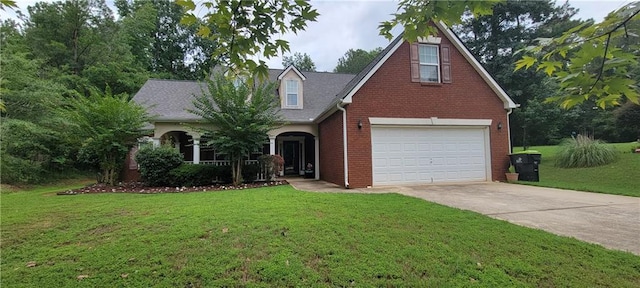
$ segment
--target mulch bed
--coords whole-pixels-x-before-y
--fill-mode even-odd
[[[170,193],[180,193],[197,192],[210,191],[233,190],[240,190],[252,188],[257,188],[290,184],[285,180],[278,180],[276,181],[251,183],[238,186],[234,186],[229,184],[223,185],[218,184],[214,185],[182,187],[150,187],[141,182],[128,182],[113,186],[102,183],[92,184],[82,188],[58,192],[57,195],[74,195],[83,194],[106,193],[124,193],[147,194]]]

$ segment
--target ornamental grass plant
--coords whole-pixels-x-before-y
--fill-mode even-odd
[[[555,166],[563,168],[580,168],[602,166],[616,161],[618,157],[618,152],[614,147],[607,145],[603,141],[594,139],[590,137],[581,135],[577,135],[577,137],[569,139],[565,139],[560,145],[556,157]]]

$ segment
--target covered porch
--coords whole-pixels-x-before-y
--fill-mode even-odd
[[[258,158],[263,155],[280,155],[284,160],[283,170],[279,171],[280,176],[288,176],[299,175],[319,179],[319,140],[317,136],[317,128],[313,125],[286,125],[280,128],[270,131],[265,139],[262,149],[255,151],[246,155],[245,164],[259,164]],[[227,155],[218,152],[212,147],[205,145],[207,141],[206,137],[185,127],[173,124],[175,125],[156,125],[154,135],[152,139],[154,146],[167,145],[174,147],[182,154],[186,163],[222,166],[231,165]],[[266,176],[261,173],[257,180],[265,180]]]

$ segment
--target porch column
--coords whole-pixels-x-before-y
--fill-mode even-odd
[[[199,164],[200,160],[200,139],[194,138],[193,141],[193,164]]]
[[[276,145],[275,143],[276,137],[269,136],[269,150],[270,155],[274,155],[276,154],[275,147],[276,149]]]
[[[152,138],[153,147],[159,147],[160,145],[160,138]]]
[[[314,143],[315,151],[314,149],[315,155],[315,179],[317,180],[321,179],[319,177],[319,154],[320,156],[319,149],[319,138],[316,136],[314,136]]]

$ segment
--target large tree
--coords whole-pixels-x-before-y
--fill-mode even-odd
[[[262,148],[267,136],[267,132],[275,128],[284,121],[278,110],[278,102],[274,93],[275,89],[275,83],[255,85],[251,85],[217,74],[212,79],[207,81],[207,89],[200,95],[194,95],[194,109],[189,112],[201,117],[214,128],[205,130],[205,134],[210,141],[205,144],[212,145],[220,153],[228,155],[232,164],[233,185],[239,185],[242,181],[242,168],[245,156],[254,151]]]
[[[291,56],[284,56],[282,62],[283,67],[285,68],[291,65],[293,65],[301,71],[306,71],[315,72],[316,68],[315,64],[309,55],[305,53],[296,52]]]
[[[199,35],[216,41],[220,47],[212,52],[212,60],[235,70],[247,71],[265,78],[269,75],[265,60],[254,60],[255,57],[270,58],[289,51],[289,42],[282,39],[274,39],[275,35],[291,32],[295,33],[305,29],[308,21],[315,21],[318,15],[317,11],[311,7],[307,0],[287,1],[277,1],[259,0],[251,1],[233,0],[223,1],[211,0],[199,1],[197,6],[194,0],[175,0],[187,10],[181,22],[188,25],[196,24],[200,15],[204,22],[197,31]]]
[[[333,72],[339,73],[356,74],[366,67],[383,49],[379,47],[370,51],[366,51],[362,49],[349,49],[343,56],[338,59],[338,63]]]
[[[2,181],[6,183],[39,183],[48,179],[60,169],[67,169],[71,167],[72,157],[77,151],[74,147],[72,139],[72,132],[55,113],[55,109],[64,102],[63,96],[71,92],[62,85],[51,80],[41,78],[40,73],[41,61],[33,58],[23,38],[19,33],[17,23],[7,19],[0,27],[0,45],[2,52],[0,59],[0,67],[2,67],[2,76],[0,80],[0,94],[4,108],[1,114],[0,127],[0,154]]]
[[[38,2],[33,6],[28,7],[29,16],[25,22],[25,33],[27,41],[35,55],[42,58],[52,67],[67,69],[72,73],[77,75],[81,73],[87,65],[93,64],[97,55],[109,51],[103,39],[112,37],[113,30],[115,26],[113,15],[103,0],[78,0],[70,1],[49,3],[45,2]]]
[[[115,3],[121,17],[120,21],[125,42],[132,48],[131,50],[137,62],[156,77],[163,78],[186,79],[202,79],[212,66],[211,55],[216,48],[215,41],[196,36],[197,25],[202,24],[198,21],[192,25],[181,24],[180,20],[184,12],[184,8],[174,2],[165,0],[117,0]]]
[[[565,30],[578,25],[579,21],[569,20],[577,12],[567,4],[557,7],[553,1],[507,1],[494,6],[493,14],[474,17],[465,17],[461,24],[454,26],[454,30],[469,49],[483,66],[505,90],[521,107],[515,111],[511,118],[510,126],[512,139],[514,144],[546,144],[560,136],[560,126],[565,124],[558,117],[557,109],[550,105],[535,105],[550,96],[559,88],[543,71],[525,70],[514,71],[514,63],[522,56],[517,52],[523,48],[533,44],[536,38],[558,36]],[[534,104],[531,113],[527,110],[530,103]],[[541,127],[545,127],[549,133],[544,133]]]
[[[579,104],[592,101],[600,108],[616,106],[628,101],[638,104],[640,99],[640,92],[637,84],[638,78],[633,72],[638,70],[640,51],[640,2],[634,2],[610,13],[600,24],[589,21],[568,30],[558,37],[548,38],[540,38],[537,45],[525,48],[525,55],[516,64],[516,70],[533,67],[544,72],[555,79],[559,84],[560,88],[557,95],[547,100],[559,103],[562,107],[569,108]]]
[[[104,94],[93,88],[89,96],[80,96],[69,99],[68,104],[62,110],[62,114],[75,128],[74,130],[81,143],[79,159],[98,168],[99,174],[98,181],[114,185],[119,176],[119,172],[123,165],[127,154],[132,147],[137,143],[137,139],[147,134],[142,128],[151,120],[145,108],[130,100],[127,94],[113,95],[108,89]]]
[[[558,96],[550,99],[557,102],[563,107],[567,108],[591,99],[600,107],[617,106],[626,99],[638,104],[638,92],[637,81],[629,74],[630,68],[638,66],[638,44],[629,44],[621,39],[627,38],[636,38],[640,33],[635,25],[629,25],[640,18],[640,2],[633,2],[618,10],[613,12],[601,23],[588,22],[568,30],[557,37],[544,39],[527,50],[532,54],[524,56],[517,64],[516,69],[535,67],[553,77],[560,83]],[[436,33],[435,27],[423,23],[443,22],[449,26],[460,23],[465,18],[460,16],[469,11],[475,17],[492,14],[495,4],[505,1],[452,1],[402,0],[398,7],[400,12],[395,14],[391,20],[383,22],[380,26],[380,33],[391,39],[391,29],[398,24],[404,27],[404,38],[414,42],[418,37]]]
[[[119,28],[115,21],[111,11],[104,0],[75,0],[77,1],[40,2],[28,7],[28,16],[24,18],[25,23],[24,36],[34,58],[43,59],[42,71],[41,75],[64,84],[68,87],[84,94],[88,94],[90,89],[95,86],[104,91],[108,85],[116,93],[135,93],[146,79],[145,72],[135,63],[129,46],[120,39]]]

